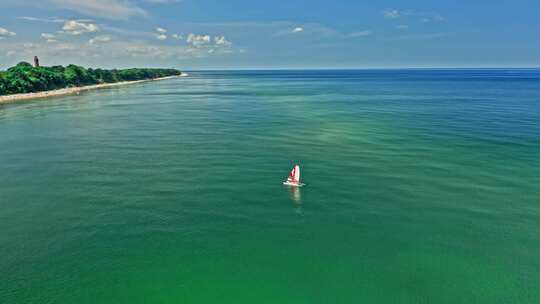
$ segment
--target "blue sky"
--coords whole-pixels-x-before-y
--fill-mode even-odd
[[[513,0],[481,1],[438,1],[434,0],[368,1],[352,0],[330,1],[314,0],[262,1],[230,0],[226,1],[192,0],[3,0],[0,4],[0,70],[22,60],[30,61],[35,53],[45,65],[76,63],[87,66],[114,67],[143,66],[163,66],[187,69],[256,68],[391,68],[414,67],[540,67],[540,1]]]

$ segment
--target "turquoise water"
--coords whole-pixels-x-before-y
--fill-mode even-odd
[[[94,91],[72,96],[0,106],[0,298],[2,303],[536,303],[540,302],[540,70],[383,70],[379,71],[279,71],[193,72],[190,77]],[[303,189],[291,189],[280,185],[296,161],[302,165]]]

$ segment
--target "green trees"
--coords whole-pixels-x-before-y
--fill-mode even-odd
[[[117,70],[93,69],[86,69],[83,67],[71,64],[66,67],[61,66],[43,67],[34,67],[26,62],[22,62],[10,68],[6,71],[0,73],[0,95],[36,92],[63,88],[104,83],[112,83],[122,81],[129,81],[150,79],[168,76],[180,75],[180,71],[173,69],[141,69],[137,68]]]

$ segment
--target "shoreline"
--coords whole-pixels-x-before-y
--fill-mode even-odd
[[[54,90],[37,92],[31,93],[25,93],[9,95],[0,96],[0,104],[14,103],[20,101],[35,99],[41,99],[51,97],[64,96],[66,95],[77,94],[81,92],[97,89],[113,87],[133,84],[152,81],[156,81],[170,79],[178,77],[186,77],[188,73],[183,73],[180,75],[170,76],[157,78],[140,80],[130,81],[126,81],[111,83],[107,83],[92,85],[77,87],[73,87]]]

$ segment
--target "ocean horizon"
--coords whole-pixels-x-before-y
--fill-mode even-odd
[[[75,95],[0,105],[0,299],[6,303],[383,303],[532,303],[540,301],[540,157],[540,68],[408,69],[186,70],[190,76],[90,91]],[[304,188],[287,187],[282,184],[295,164],[300,164]]]
[[[245,71],[249,72],[254,71],[322,71],[396,71],[418,70],[430,71],[444,71],[461,70],[465,71],[476,70],[504,70],[509,71],[518,70],[540,70],[540,67],[531,66],[517,67],[512,66],[508,67],[499,67],[495,66],[477,67],[472,66],[470,67],[419,67],[412,66],[408,67],[352,67],[348,68],[344,67],[341,68],[337,67],[316,67],[312,68],[306,67],[273,67],[241,68],[219,68],[197,69],[180,69],[186,72],[206,72],[219,71],[240,72]]]

